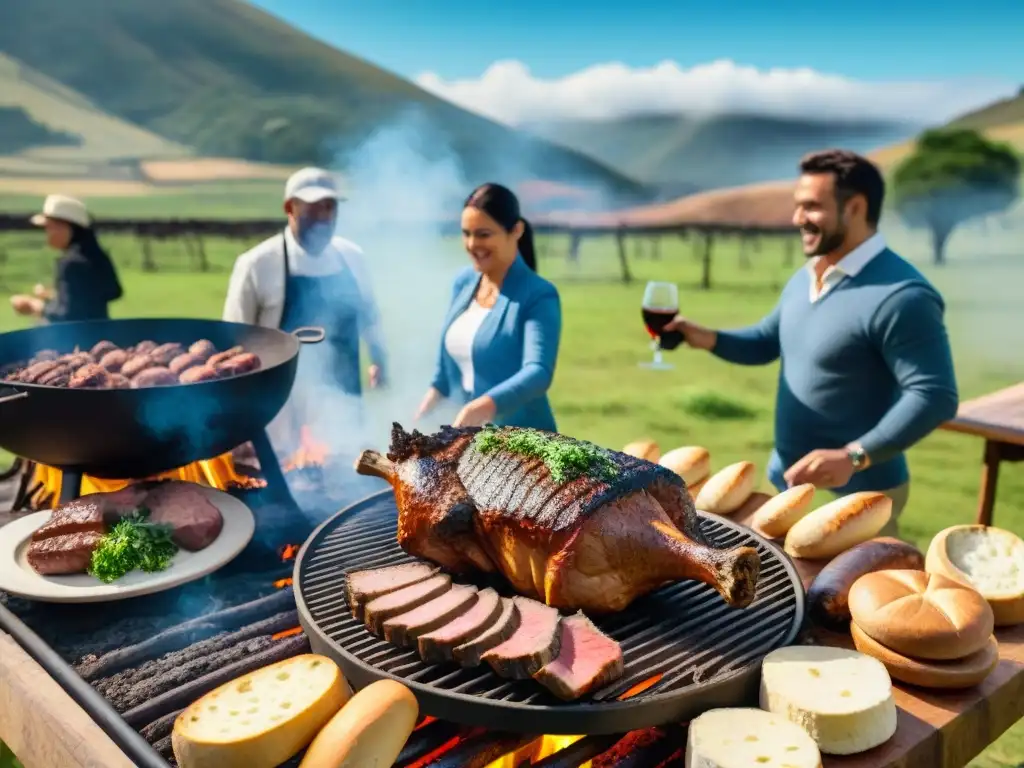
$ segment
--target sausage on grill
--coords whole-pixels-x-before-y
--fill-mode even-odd
[[[217,354],[216,346],[210,340],[202,339],[194,343],[189,347],[188,352],[196,356],[205,361],[215,354]]]
[[[128,352],[120,349],[116,349],[108,352],[99,359],[99,364],[109,372],[116,373],[120,371],[129,358]]]
[[[214,366],[216,371],[222,376],[235,376],[254,371],[259,369],[261,364],[260,358],[253,353],[243,352],[219,363]]]
[[[79,368],[71,375],[68,386],[71,388],[106,388],[109,383],[109,372],[101,366],[92,362]]]
[[[119,349],[116,344],[108,340],[102,340],[96,344],[90,349],[89,353],[92,358],[97,361],[101,360],[106,354],[115,350]]]
[[[207,364],[190,368],[180,375],[179,381],[184,384],[198,383],[215,380],[219,378],[218,372]]]
[[[122,367],[120,372],[128,378],[133,379],[136,375],[149,368],[157,367],[157,362],[147,353],[132,355]]]
[[[199,356],[189,352],[179,355],[172,360],[168,366],[171,371],[177,375],[179,375],[190,368],[203,364],[203,359]]]
[[[177,343],[167,343],[159,346],[148,354],[159,366],[167,367],[175,357],[180,355],[185,351],[182,345]]]
[[[236,346],[225,351],[215,354],[208,358],[207,362],[210,366],[214,366],[244,352],[246,350],[241,346]]]
[[[131,384],[132,388],[142,388],[156,386],[164,386],[178,384],[178,378],[168,369],[164,367],[151,367],[144,370],[131,379]]]

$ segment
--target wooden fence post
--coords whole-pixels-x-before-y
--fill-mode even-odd
[[[714,234],[709,229],[705,234],[703,246],[702,261],[702,269],[701,290],[711,290],[711,273],[712,251]]]
[[[572,263],[579,263],[579,252],[581,236],[577,231],[572,231],[570,235],[570,241],[567,256],[568,261]]]
[[[625,240],[625,228],[620,227],[617,231],[616,235],[618,256],[620,264],[623,284],[628,284],[632,282],[632,278],[628,263]]]

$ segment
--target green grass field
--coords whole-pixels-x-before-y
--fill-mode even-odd
[[[740,368],[687,349],[668,355],[677,369],[663,373],[640,369],[636,364],[650,355],[639,309],[645,279],[673,280],[678,284],[684,313],[711,326],[732,327],[756,320],[771,308],[779,289],[796,265],[785,266],[781,245],[767,241],[743,268],[736,242],[722,241],[715,254],[712,291],[698,290],[700,268],[693,242],[668,237],[661,246],[661,260],[631,259],[635,280],[630,286],[619,284],[612,241],[585,241],[579,269],[565,263],[565,239],[554,238],[541,244],[541,272],[556,280],[562,295],[565,327],[552,398],[561,431],[616,449],[641,436],[656,439],[664,451],[685,443],[706,445],[717,468],[738,460],[751,460],[763,468],[772,443],[771,417],[777,367]],[[945,294],[962,399],[1024,380],[1024,363],[1017,340],[1024,312],[1018,289],[1024,282],[1024,254],[995,255],[972,247],[957,249],[946,269],[926,271]],[[157,273],[140,272],[138,246],[131,238],[111,238],[106,241],[121,269],[126,295],[114,310],[116,316],[218,316],[231,261],[243,246],[211,239],[207,245],[213,270],[202,274],[185,271],[185,257],[171,244],[157,246]],[[944,526],[973,521],[980,474],[981,440],[940,431],[910,451],[913,491],[902,522],[904,534],[922,546]],[[367,249],[376,274],[377,291],[391,339],[415,340],[431,359],[436,340],[408,303],[413,275],[398,268],[423,249]],[[52,256],[32,245],[33,234],[1,237],[0,291],[25,291],[50,273]],[[1020,466],[1005,465],[999,486],[996,524],[1024,532],[1024,472]],[[1024,762],[1024,724],[1019,724],[974,762],[975,768],[1015,768]],[[442,281],[462,257],[458,244],[452,241],[443,247],[445,265],[431,267]],[[403,384],[416,395],[427,387],[426,371],[420,370]],[[0,305],[0,331],[25,325]],[[440,292],[423,300],[443,309],[448,293]],[[927,252],[919,242],[900,249],[914,257]],[[402,403],[410,411],[388,414],[395,419],[408,419],[415,402]]]

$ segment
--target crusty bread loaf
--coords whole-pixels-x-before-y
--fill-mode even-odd
[[[755,531],[771,539],[784,537],[796,522],[808,514],[810,510],[816,487],[809,483],[792,487],[766,501],[755,513],[750,524]]]
[[[662,456],[658,463],[680,476],[689,487],[708,478],[711,473],[710,453],[707,449],[699,446],[683,446],[669,451]]]
[[[698,509],[715,514],[726,515],[737,511],[749,498],[753,492],[756,481],[756,467],[752,462],[742,461],[728,466],[708,478],[696,496],[695,503]]]
[[[648,439],[642,439],[628,444],[622,449],[622,453],[652,462],[658,462],[660,455],[660,448],[655,441]]]
[[[960,659],[983,650],[995,628],[992,611],[985,599],[972,588],[941,575],[912,570],[886,570],[863,575],[852,585],[849,595],[849,608],[852,619],[868,636],[885,646],[913,658],[943,661]]]
[[[892,501],[883,494],[875,492],[858,492],[837,499],[811,512],[796,522],[786,535],[784,549],[792,557],[811,559],[829,559],[854,546],[875,537],[887,523],[891,515]]]
[[[926,570],[961,582],[973,587],[987,600],[993,611],[996,626],[1010,626],[1024,623],[1024,541],[1014,533],[999,528],[976,525],[961,525],[945,529],[933,538],[926,555]]]
[[[983,681],[997,665],[999,660],[998,644],[994,636],[989,638],[988,643],[980,650],[962,659],[950,661],[928,661],[911,658],[886,647],[872,638],[855,623],[851,623],[850,631],[857,650],[878,660],[884,665],[892,678],[916,686],[939,689],[958,689],[971,687]]]

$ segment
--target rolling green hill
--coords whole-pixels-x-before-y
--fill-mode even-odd
[[[530,125],[529,130],[558,143],[580,150],[643,182],[669,188],[679,195],[695,190],[735,186],[791,176],[800,157],[806,152],[830,146],[842,146],[859,151],[865,151],[913,136],[919,128],[914,125],[873,121],[857,122],[795,119],[753,115],[728,114],[701,119],[686,116],[666,115],[637,116],[605,121],[569,121]]]
[[[1014,125],[1024,125],[1024,87],[1022,87],[1016,96],[995,102],[982,108],[958,117],[950,123],[950,127],[970,128],[982,131]]]
[[[193,149],[198,154],[287,164],[328,163],[350,154],[382,127],[411,120],[421,151],[429,156],[452,152],[461,160],[469,184],[495,176],[513,183],[527,177],[602,187],[616,197],[635,198],[646,192],[642,186],[585,155],[512,130],[455,107],[392,74],[316,40],[240,0],[74,0],[34,0],[30,3],[5,4],[0,33],[0,51],[81,95],[103,112]]]

